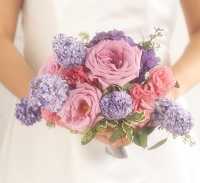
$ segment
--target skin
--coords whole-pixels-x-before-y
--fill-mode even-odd
[[[15,35],[17,21],[18,15],[23,3],[23,0],[0,0],[0,65],[1,63],[0,72],[0,79],[1,83],[13,93],[16,97],[21,98],[28,96],[29,85],[31,80],[36,74],[31,69],[25,61],[23,57],[16,48],[13,43]],[[200,44],[200,0],[180,0],[181,5],[184,13],[187,25],[190,40],[183,54],[177,62],[172,66],[175,76],[180,84],[181,88],[173,90],[169,95],[170,98],[176,99],[187,92],[190,89],[197,84],[200,80],[199,67],[200,69],[200,54],[199,50]],[[96,135],[96,139],[106,144],[117,147],[118,146],[124,146],[129,144],[125,137],[120,138],[117,142],[111,144],[109,141],[112,132],[106,133],[102,130],[100,134]]]

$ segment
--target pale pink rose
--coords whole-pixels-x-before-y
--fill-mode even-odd
[[[147,122],[149,122],[150,116],[150,115],[153,111],[155,107],[154,102],[156,98],[155,93],[149,90],[145,89],[143,89],[141,85],[137,84],[134,84],[130,90],[130,93],[132,97],[133,103],[134,109],[133,107],[133,112],[138,111],[144,111],[145,109],[146,119],[142,122],[138,123],[136,126],[142,127],[142,126],[146,125]]]
[[[142,51],[135,46],[136,47],[131,47],[128,43],[123,40],[118,41],[114,40],[103,40],[96,45],[88,49],[87,56],[85,64],[86,66],[90,71],[87,73],[90,80],[93,80],[98,79],[98,80],[102,85],[103,89],[104,89],[113,84],[115,84],[121,86],[134,79],[139,76],[139,73],[141,57]]]
[[[65,124],[59,120],[62,119],[54,112],[52,112],[48,110],[41,110],[41,114],[42,118],[46,120],[47,122],[51,122],[55,124],[56,125],[58,125],[62,127],[65,127]]]
[[[174,88],[176,81],[176,80],[175,76],[174,76],[171,68],[166,66],[164,67],[157,66],[149,71],[149,79],[147,83],[144,87],[149,89],[150,90],[154,91],[157,97],[161,97],[166,95],[168,93]]]
[[[59,70],[60,70],[61,66],[58,62],[54,56],[52,56],[48,58],[44,63],[40,69],[38,75],[46,74],[50,73],[48,74],[58,74]]]
[[[102,95],[99,89],[94,86],[92,86],[87,83],[81,83],[83,84],[78,84],[76,89],[70,91],[70,94],[68,99],[61,110],[58,114],[61,118],[61,121],[65,123],[68,128],[81,132],[83,132],[86,127],[91,128],[95,125],[98,120],[102,119],[100,115],[100,110],[99,103]]]

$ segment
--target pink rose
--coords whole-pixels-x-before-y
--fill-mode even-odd
[[[47,74],[47,73],[52,74],[58,74],[59,70],[60,70],[61,66],[58,62],[54,56],[52,56],[48,58],[42,66],[39,71],[38,75]]]
[[[65,127],[65,124],[59,120],[62,119],[54,112],[52,112],[48,110],[41,110],[41,114],[42,118],[46,120],[48,122],[52,122],[56,125],[58,125],[62,127]]]
[[[154,91],[157,97],[161,97],[164,96],[172,90],[175,85],[176,81],[176,80],[175,76],[174,76],[171,68],[166,66],[167,67],[161,67],[157,66],[149,71],[149,80],[145,86],[145,88],[149,88],[147,89]]]
[[[95,125],[97,121],[103,118],[104,117],[99,116],[100,112],[99,102],[101,98],[102,95],[100,91],[96,87],[92,86],[87,83],[82,83],[84,84],[78,84],[76,89],[70,91],[70,94],[68,99],[61,110],[58,114],[61,118],[61,121],[65,123],[68,128],[81,132],[83,132],[85,128],[89,127],[90,128],[91,128]]]
[[[146,119],[142,122],[138,123],[136,126],[142,127],[142,126],[146,125],[147,121],[148,123],[150,119],[150,115],[153,111],[155,107],[154,102],[156,98],[155,93],[149,90],[143,89],[141,85],[137,84],[134,84],[130,90],[130,93],[132,97],[134,109],[133,108],[133,112],[136,111],[141,111],[145,110],[146,112]]]
[[[89,79],[93,80],[98,79],[98,80],[102,85],[104,89],[109,86],[113,84],[115,84],[121,86],[134,79],[139,76],[140,63],[142,51],[135,46],[136,47],[131,47],[128,43],[123,40],[118,41],[114,40],[103,40],[96,45],[88,49],[85,65],[90,71],[86,74],[88,74]]]

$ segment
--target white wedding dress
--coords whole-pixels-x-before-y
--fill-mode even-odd
[[[105,153],[105,145],[95,140],[85,146],[80,145],[81,136],[70,134],[66,129],[58,127],[54,129],[48,129],[43,121],[35,124],[31,127],[27,127],[20,124],[14,117],[14,106],[12,107],[10,120],[6,124],[6,130],[0,145],[0,182],[3,183],[200,183],[199,166],[200,168],[200,155],[199,146],[190,147],[182,142],[182,139],[175,140],[170,137],[166,144],[155,150],[149,150],[143,149],[133,144],[129,145],[126,149],[129,157],[126,159],[117,159],[112,157]],[[159,27],[164,29],[162,38],[158,39],[161,44],[161,49],[159,53],[163,63],[168,63],[168,57],[169,43],[175,21],[177,0],[81,0],[25,0],[23,7],[23,18],[24,40],[25,47],[24,52],[27,61],[34,70],[38,71],[43,61],[52,54],[51,46],[51,42],[54,36],[59,33],[64,33],[70,36],[76,36],[81,32],[86,31],[92,36],[97,32],[115,29],[122,30],[128,35],[133,37],[136,42],[144,38],[148,38],[148,34],[153,32],[153,27]],[[150,137],[149,144],[152,145],[166,136],[164,132],[160,131]],[[192,133],[195,135],[195,128]]]

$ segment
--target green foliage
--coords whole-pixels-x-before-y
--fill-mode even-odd
[[[162,37],[162,33],[163,29],[158,28],[154,28],[155,30],[154,34],[150,34],[149,36],[149,40],[141,42],[141,45],[144,50],[155,50],[155,51],[159,49],[160,48],[160,44],[154,42],[153,40],[158,37]]]
[[[133,135],[133,129],[129,126],[124,123],[122,123],[122,127],[124,132],[125,132],[127,140],[128,138],[129,143],[132,143],[133,141],[134,136]]]
[[[146,127],[144,127],[138,130],[138,136],[140,144],[141,147],[146,148],[147,146],[147,136],[148,136]]]
[[[177,80],[174,87],[176,88],[180,88],[180,86]]]
[[[78,132],[79,131],[69,129],[71,134],[77,134]]]
[[[133,85],[133,83],[129,82],[127,83],[123,86],[123,88],[125,91],[129,91]]]
[[[145,111],[143,111],[141,112],[137,111],[127,117],[125,118],[126,122],[127,122],[131,125],[130,126],[134,124],[136,124],[145,120],[146,116],[145,115]]]
[[[192,147],[196,145],[196,143],[192,137],[188,134],[186,134],[186,135],[182,137],[183,139],[183,141],[186,145],[187,143],[191,146],[189,147]]]
[[[167,142],[167,139],[169,138],[166,138],[160,141],[151,147],[147,149],[149,150],[152,150],[162,145]]]
[[[88,144],[94,137],[96,134],[97,133],[96,128],[91,130],[92,129],[86,128],[83,133],[83,138],[82,136],[81,144],[84,145]]]
[[[104,89],[102,93],[104,94],[114,91],[123,91],[125,90],[121,87],[117,85],[114,85],[114,84],[108,87],[109,88]]]
[[[55,124],[52,122],[47,122],[46,125],[49,129],[54,128],[55,128]]]
[[[114,143],[115,142],[126,133],[123,132],[123,128],[122,130],[121,125],[119,127],[114,128],[114,131],[111,136],[109,140],[111,142],[109,143]]]
[[[88,43],[88,42],[90,38],[88,33],[86,32],[80,32],[78,36],[81,37],[81,41],[83,44]]]

